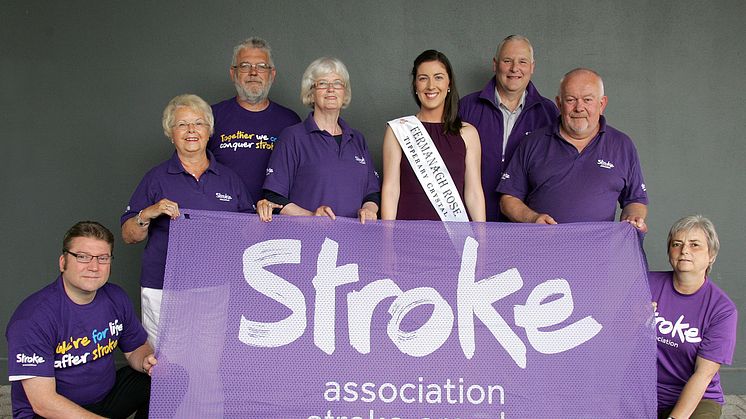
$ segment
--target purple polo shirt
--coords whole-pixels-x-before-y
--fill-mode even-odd
[[[694,371],[697,356],[721,364],[731,364],[736,342],[737,320],[737,308],[729,297],[708,278],[699,290],[689,295],[679,293],[673,286],[673,272],[649,272],[648,277],[652,298],[657,304],[657,310],[655,314],[655,327],[657,339],[658,357],[657,365],[658,369],[658,405],[659,411],[674,406],[685,385]],[[708,385],[703,397],[724,404],[723,394],[718,372]]]
[[[364,137],[360,132],[351,128],[343,119],[339,118],[338,122],[342,129],[342,138],[340,146],[331,134],[318,128],[311,113],[305,121],[288,128],[282,132],[270,159],[266,174],[266,179],[263,187],[286,197],[293,203],[312,212],[322,205],[330,206],[337,216],[355,218],[366,196],[380,191],[379,180]]]
[[[521,200],[530,208],[539,213],[547,213],[558,222],[614,221],[617,201],[623,207],[631,203],[647,204],[648,199],[638,156],[634,144],[628,136],[606,124],[605,117],[601,116],[599,133],[580,154],[572,144],[562,138],[559,133],[560,117],[551,125],[536,131],[519,144],[507,168],[497,189],[498,193],[511,195]]]
[[[271,101],[268,107],[262,111],[252,112],[241,107],[235,97],[212,105],[212,109],[215,121],[214,132],[208,143],[208,148],[213,154],[218,162],[230,168],[237,173],[246,185],[252,197],[261,199],[262,193],[262,186],[268,161],[280,132],[285,128],[302,121],[295,112]]]
[[[165,198],[176,202],[181,210],[188,209],[240,212],[253,212],[253,201],[244,184],[236,173],[216,161],[208,149],[209,167],[197,180],[183,168],[175,152],[170,159],[151,169],[143,178],[130,199],[125,212],[119,221],[123,225],[128,219],[137,215],[139,211]],[[162,215],[151,221],[148,231],[148,239],[142,257],[141,278],[140,283],[142,287],[162,289],[168,243],[168,235],[170,220],[167,216]]]
[[[482,164],[481,169],[487,216],[487,221],[498,221],[500,196],[496,191],[503,170],[510,161],[516,148],[522,139],[537,129],[551,124],[558,117],[559,112],[553,101],[541,96],[531,81],[527,86],[524,106],[508,138],[504,157],[502,148],[504,133],[503,115],[495,101],[496,81],[493,76],[482,91],[472,93],[459,100],[459,113],[462,119],[476,127],[480,137],[482,152]]]
[[[116,370],[114,352],[118,348],[125,352],[131,352],[146,342],[147,334],[141,325],[126,293],[119,286],[107,283],[98,290],[92,302],[82,305],[75,304],[65,293],[62,277],[60,275],[54,282],[28,297],[18,307],[11,317],[6,330],[8,345],[8,369],[14,418],[33,417],[34,413],[23,389],[21,380],[32,377],[54,377],[56,382],[56,392],[80,405],[84,405],[99,402],[108,394],[115,384]]]

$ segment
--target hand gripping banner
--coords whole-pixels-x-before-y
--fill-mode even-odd
[[[354,219],[315,217],[275,217],[271,223],[262,223],[253,215],[184,210],[171,225],[156,366],[153,376],[150,418],[442,419],[447,418],[654,418],[656,411],[656,353],[645,261],[637,231],[627,223],[583,223],[548,226],[495,223],[455,223],[468,227],[460,237],[439,221],[361,223]]]

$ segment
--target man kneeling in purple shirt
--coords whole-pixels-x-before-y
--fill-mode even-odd
[[[156,363],[153,350],[147,342],[147,335],[137,318],[130,300],[123,289],[107,282],[110,274],[114,235],[98,222],[83,221],[76,224],[66,233],[59,262],[61,274],[54,282],[29,297],[20,304],[9,321],[6,332],[9,351],[8,368],[14,418],[39,417],[77,417],[81,418],[126,417],[136,412],[136,418],[146,418],[148,414],[151,369]],[[116,370],[113,351],[118,347],[123,351],[129,365]]]
[[[553,124],[536,131],[520,143],[501,179],[497,191],[502,194],[500,205],[502,213],[515,222],[547,224],[588,221],[614,221],[617,201],[622,209],[620,220],[630,223],[643,232],[648,231],[645,223],[648,199],[638,155],[634,145],[628,136],[606,124],[603,114],[607,102],[601,77],[593,70],[578,68],[567,73],[562,79],[556,100],[561,116]]]

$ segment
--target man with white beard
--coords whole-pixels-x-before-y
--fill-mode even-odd
[[[208,148],[219,162],[233,169],[242,179],[255,199],[262,197],[262,185],[265,179],[268,159],[280,132],[285,128],[301,121],[295,112],[268,99],[268,95],[276,74],[269,44],[261,38],[251,37],[236,46],[233,53],[233,60],[229,70],[231,79],[235,85],[237,96],[212,105],[214,117],[214,133],[208,142]]]

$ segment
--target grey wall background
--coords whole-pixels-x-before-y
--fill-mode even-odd
[[[642,160],[651,201],[645,249],[652,269],[667,269],[666,234],[672,222],[685,214],[704,213],[718,225],[723,246],[712,276],[739,306],[743,326],[746,294],[742,285],[746,262],[741,244],[744,238],[745,120],[746,3],[737,1],[699,2],[675,1],[476,1],[344,2],[169,1],[149,2],[3,0],[0,4],[0,131],[3,145],[0,262],[0,326],[3,330],[19,301],[55,278],[62,234],[78,219],[100,220],[118,234],[118,220],[132,191],[146,170],[169,157],[172,150],[160,127],[160,115],[169,98],[190,91],[213,103],[235,94],[227,74],[233,45],[250,35],[262,36],[272,44],[278,75],[270,97],[306,116],[298,97],[301,73],[312,60],[323,55],[336,55],[348,65],[352,79],[352,103],[342,116],[366,135],[378,167],[385,120],[417,111],[408,89],[411,60],[424,49],[435,48],[447,53],[455,68],[461,95],[480,89],[491,76],[491,60],[498,39],[519,32],[533,40],[538,65],[533,80],[544,96],[554,97],[560,76],[573,67],[588,66],[602,73],[609,98],[608,121],[635,139]],[[118,237],[112,281],[122,284],[137,301],[141,245],[125,247]],[[734,365],[721,369],[727,394],[746,393],[746,330],[741,326]],[[0,340],[0,382],[7,383],[7,342]]]

